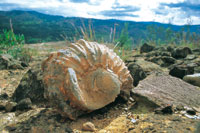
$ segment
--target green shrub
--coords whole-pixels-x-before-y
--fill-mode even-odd
[[[3,33],[0,34],[0,54],[9,54],[11,55],[16,59],[27,62],[27,63],[31,61],[32,57],[32,53],[30,49],[24,48],[25,38],[24,40],[24,35],[15,35],[12,30],[6,31],[8,30],[3,30]]]
[[[129,36],[128,29],[128,23],[125,23],[124,28],[125,29],[122,29],[119,39],[117,39],[117,42],[119,42],[119,46],[122,47],[124,48],[122,49],[131,50],[132,48],[132,42]]]

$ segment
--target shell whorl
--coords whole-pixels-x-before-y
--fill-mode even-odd
[[[71,107],[74,107],[83,110],[95,110],[100,108],[114,101],[117,96],[122,92],[129,93],[132,87],[133,80],[124,62],[112,50],[108,48],[104,45],[99,44],[95,42],[88,42],[84,40],[80,40],[77,42],[72,44],[64,50],[60,50],[56,53],[52,53],[43,63],[42,68],[44,72],[44,76],[43,78],[45,86],[45,94],[48,99],[56,100],[61,101],[68,101]]]

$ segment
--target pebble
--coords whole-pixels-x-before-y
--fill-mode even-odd
[[[131,97],[128,99],[132,102],[136,101]]]
[[[137,120],[132,118],[131,121],[132,123],[136,123],[137,121]]]
[[[87,122],[83,124],[82,129],[84,131],[93,131],[91,132],[96,131],[96,129],[93,123],[89,122]]]

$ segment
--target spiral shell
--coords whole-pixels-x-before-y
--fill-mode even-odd
[[[125,96],[129,96],[130,91],[132,88],[133,80],[127,68],[122,60],[112,50],[108,48],[104,45],[99,44],[95,42],[88,42],[84,40],[79,40],[78,42],[71,44],[68,48],[64,50],[60,50],[56,53],[53,53],[43,62],[42,67],[44,74],[43,80],[45,85],[45,95],[47,99],[48,99],[64,113],[72,118],[71,114],[69,112],[73,113],[74,110],[90,111],[95,110],[101,108],[110,103],[113,102],[118,95],[126,94]]]

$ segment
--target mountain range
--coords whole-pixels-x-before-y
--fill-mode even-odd
[[[13,29],[16,34],[24,34],[26,43],[33,43],[49,41],[57,41],[66,39],[72,41],[83,37],[83,32],[88,35],[92,33],[94,40],[100,41],[109,42],[113,41],[114,30],[116,30],[115,35],[115,39],[119,38],[121,32],[124,28],[125,23],[129,24],[128,25],[128,30],[129,36],[133,42],[138,43],[142,40],[150,39],[152,38],[152,34],[156,34],[156,37],[161,39],[161,40],[165,38],[167,33],[167,29],[171,29],[171,32],[188,31],[192,33],[200,34],[200,25],[185,25],[181,26],[170,24],[166,24],[155,22],[141,22],[127,21],[113,20],[115,19],[108,20],[92,19],[88,18],[70,17],[57,16],[45,14],[34,11],[26,11],[15,10],[11,11],[0,11],[0,34],[4,29],[10,30],[10,21],[11,19]]]

